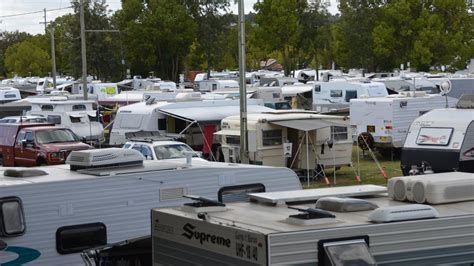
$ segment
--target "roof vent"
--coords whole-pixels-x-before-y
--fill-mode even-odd
[[[298,225],[312,225],[326,223],[331,222],[335,222],[335,218],[336,216],[329,212],[321,209],[313,208],[307,208],[305,209],[288,206],[289,209],[293,209],[298,211],[302,213],[289,216],[286,220],[288,223]]]
[[[52,96],[54,97],[50,97],[50,101],[66,101],[69,99],[65,96]]]
[[[184,195],[183,197],[190,199],[191,199],[195,202],[189,203],[185,203],[182,209],[184,211],[198,213],[202,213],[217,212],[226,211],[227,209],[225,204],[215,200],[203,197],[191,195]]]
[[[428,205],[418,204],[413,204],[409,205],[405,205],[379,208],[371,212],[368,217],[370,222],[378,223],[382,223],[403,221],[423,219],[434,218],[438,217],[439,213],[432,207]]]
[[[467,94],[461,96],[457,104],[456,103],[456,108],[461,109],[474,109],[474,94]]]
[[[81,169],[95,168],[104,167],[119,166],[142,165],[144,157],[140,152],[132,149],[110,148],[105,149],[97,149],[76,151],[72,151],[65,162],[70,165],[70,169],[74,171]]]
[[[366,200],[351,198],[329,197],[325,197],[319,199],[316,203],[316,208],[317,208],[329,211],[340,212],[352,212],[373,210],[379,207],[375,204]]]
[[[9,177],[32,177],[39,176],[48,175],[48,173],[42,170],[36,169],[27,169],[23,170],[13,169],[8,169],[4,171],[4,176]]]

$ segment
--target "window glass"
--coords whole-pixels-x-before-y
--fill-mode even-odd
[[[70,116],[71,122],[74,123],[80,123],[81,122],[81,118],[80,117],[76,117]]]
[[[263,146],[281,145],[282,143],[282,131],[280,130],[267,130],[262,132],[262,140]]]
[[[56,248],[59,254],[67,254],[79,252],[91,248],[107,244],[107,232],[105,224],[101,223],[93,223],[89,224],[84,224],[60,227],[56,232]]]
[[[72,111],[81,111],[86,110],[86,106],[82,104],[78,104],[80,105],[73,105],[72,107]]]
[[[148,160],[153,160],[153,156],[151,148],[146,145],[140,145],[141,147],[141,152],[145,158],[150,159]]]
[[[347,90],[349,91],[346,91],[345,101],[348,102],[350,102],[350,99],[356,99],[357,97],[357,91]]]
[[[318,93],[321,92],[321,86],[320,85],[315,85],[314,90],[314,91]]]
[[[31,131],[27,131],[25,134],[25,138],[27,142],[33,142],[33,135]]]
[[[240,136],[226,136],[226,142],[227,144],[231,144],[240,145]]]
[[[22,203],[20,199],[15,197],[8,197],[4,198],[0,198],[1,212],[1,219],[0,223],[1,227],[0,236],[6,237],[11,236],[22,235],[25,231],[25,224],[23,212]]]
[[[162,119],[158,119],[158,130],[166,130],[166,118],[160,118]]]
[[[42,111],[53,111],[54,107],[53,105],[42,105],[41,108]]]
[[[331,126],[331,135],[335,141],[347,140],[348,138],[348,132],[347,127],[335,126]]]
[[[185,152],[191,152],[193,151],[189,146],[181,144],[174,144],[170,145],[155,146],[154,149],[158,160],[165,159],[185,158]],[[193,155],[193,157],[198,157],[197,153],[196,155]]]
[[[57,115],[48,115],[48,118],[47,116],[48,123],[57,124],[61,124],[61,116]]]
[[[49,130],[44,130],[36,132],[36,139],[39,144],[57,143],[68,142],[75,142],[79,141],[78,137],[71,131],[66,129],[53,129]]]
[[[331,90],[330,93],[330,97],[342,97],[342,90]]]
[[[449,144],[451,136],[452,136],[453,128],[433,128],[421,127],[415,144],[422,145],[446,146]]]
[[[25,134],[25,132],[23,131],[19,133],[17,137],[17,144],[21,144],[21,142],[24,138]]]

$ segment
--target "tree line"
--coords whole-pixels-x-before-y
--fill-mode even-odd
[[[474,19],[471,6],[464,0],[339,0],[339,14],[331,15],[322,0],[261,0],[254,5],[255,12],[246,15],[246,36],[247,70],[260,69],[260,62],[273,58],[281,63],[286,74],[297,68],[329,68],[334,64],[340,69],[361,68],[370,71],[390,71],[409,61],[410,66],[420,71],[427,71],[434,67],[446,66],[451,70],[464,69],[467,61],[474,56]],[[114,12],[110,11],[103,0],[84,0],[86,28],[90,30],[119,30],[115,32],[86,32],[88,72],[105,81],[116,81],[125,78],[127,68],[134,75],[147,76],[151,73],[164,79],[177,80],[179,74],[188,71],[238,69],[238,29],[237,16],[229,11],[229,0],[123,0],[121,9]],[[57,68],[59,73],[80,77],[81,71],[79,0],[71,0],[74,12],[57,18],[47,26],[46,33],[33,36],[24,32],[0,32],[0,76],[11,76],[15,73],[22,76],[35,75],[46,76],[51,68],[50,31],[54,28]]]

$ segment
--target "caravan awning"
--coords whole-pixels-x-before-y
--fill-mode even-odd
[[[304,131],[308,131],[315,130],[332,126],[342,126],[346,127],[348,125],[346,124],[333,122],[331,121],[319,119],[306,119],[302,120],[287,120],[273,121],[269,121],[269,123],[281,126],[300,130]]]
[[[238,105],[224,106],[221,105],[215,106],[180,108],[172,108],[172,105],[160,107],[160,110],[163,114],[181,118],[181,119],[192,122],[220,121],[228,116],[239,115],[240,111],[240,107]],[[260,113],[265,112],[272,111],[272,109],[259,105],[247,105],[247,113]]]
[[[223,135],[236,136],[240,136],[240,130],[235,130],[227,129],[223,129],[225,130],[221,130],[214,133],[214,135]]]

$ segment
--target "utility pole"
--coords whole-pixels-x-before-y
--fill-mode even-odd
[[[245,58],[245,21],[244,4],[244,0],[239,0],[238,4],[239,28],[239,75],[240,115],[240,153],[241,163],[249,164],[248,147],[247,117],[246,85],[245,70],[246,59]]]
[[[44,8],[44,23],[43,21],[45,29],[45,34],[47,34],[47,21],[46,12],[46,8]]]
[[[86,51],[85,32],[84,11],[84,1],[80,0],[80,25],[81,45],[82,66],[82,74],[83,94],[84,100],[88,100],[87,81],[87,66]]]
[[[51,31],[50,29],[51,35],[51,47],[52,65],[52,70],[53,86],[54,91],[56,88],[56,65],[55,48],[55,44],[54,29],[54,25],[55,24],[51,23]]]

